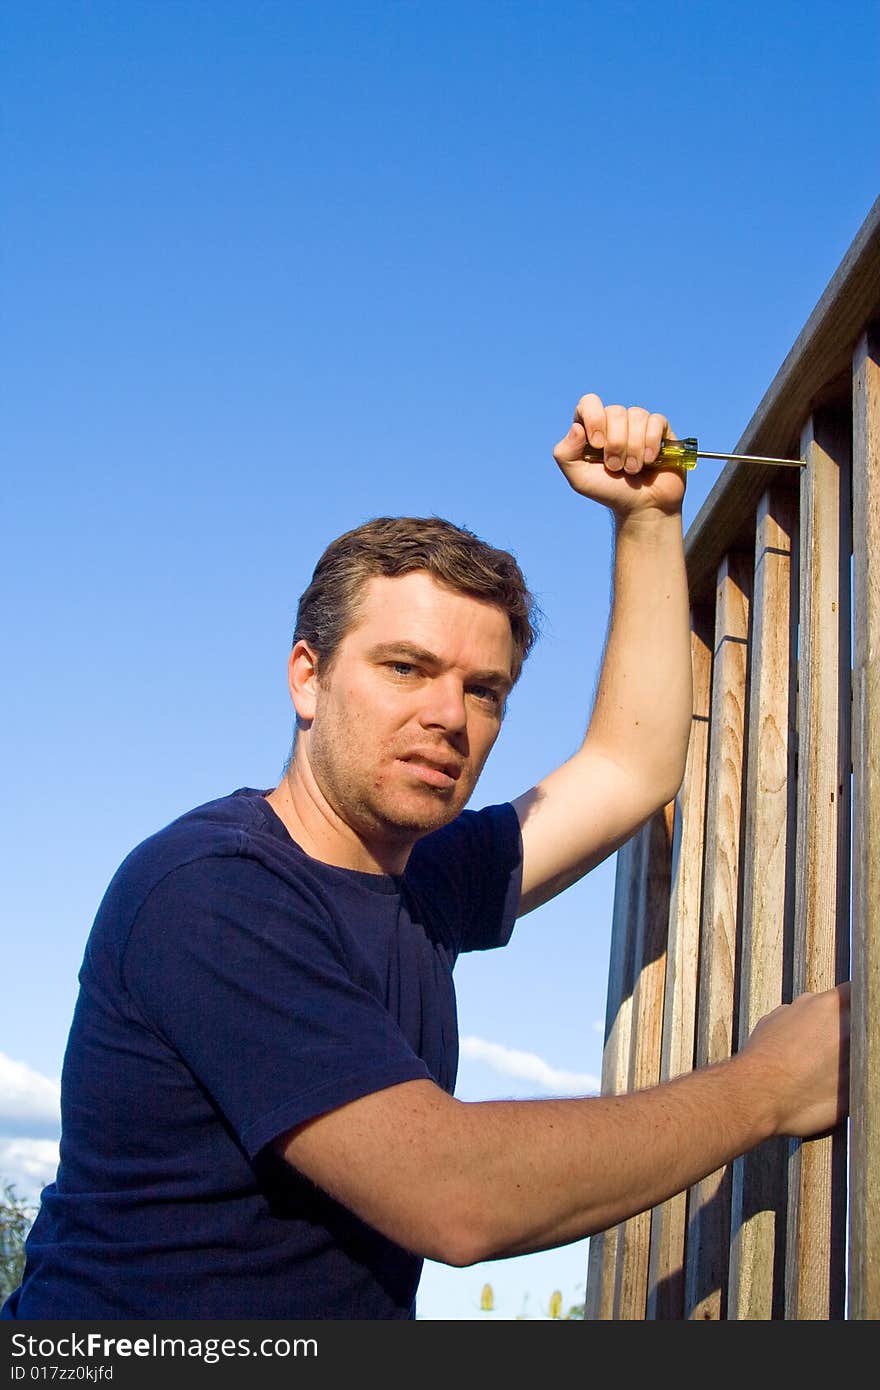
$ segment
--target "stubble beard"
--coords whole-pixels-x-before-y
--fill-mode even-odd
[[[462,810],[473,789],[468,782],[467,796],[463,800],[457,784],[450,794],[423,784],[408,789],[401,785],[383,785],[390,775],[380,769],[388,766],[392,778],[401,771],[392,753],[384,750],[372,767],[352,760],[351,749],[358,745],[350,730],[345,727],[310,740],[309,759],[313,775],[322,795],[336,816],[362,839],[396,846],[410,844],[450,823]]]

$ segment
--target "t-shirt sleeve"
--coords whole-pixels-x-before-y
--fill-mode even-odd
[[[353,980],[334,926],[306,901],[279,895],[272,876],[259,862],[245,857],[206,857],[174,870],[151,891],[136,917],[123,958],[123,982],[144,1020],[174,1049],[232,1126],[250,1157],[277,1135],[330,1109],[391,1085],[431,1076],[426,1066],[410,1047],[394,1019],[371,992]]]
[[[516,811],[509,802],[463,812],[447,826],[425,837],[413,848],[405,877],[414,892],[444,923],[454,953],[490,949],[507,944],[519,909],[522,878],[522,836]]]

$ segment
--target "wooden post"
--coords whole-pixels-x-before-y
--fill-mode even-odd
[[[691,625],[694,707],[685,774],[677,800],[673,837],[667,956],[660,1077],[663,1081],[693,1069],[694,1060],[704,828],[711,688],[714,611],[706,605],[692,610]],[[681,1319],[684,1314],[684,1257],[688,1194],[682,1192],[652,1211],[646,1316],[652,1319]]]
[[[730,551],[723,559],[718,571],[706,820],[696,1061],[699,1067],[731,1056],[733,1040],[742,781],[747,687],[748,625],[753,557]],[[685,1299],[686,1316],[693,1319],[718,1319],[726,1316],[729,1227],[729,1168],[710,1175],[689,1190]]]
[[[739,973],[739,1044],[740,1048],[760,1018],[783,1002],[786,929],[790,943],[794,892],[796,695],[797,573],[797,498],[790,491],[770,490],[762,496],[757,515],[754,595],[751,614],[750,678],[742,874],[742,949]],[[787,1142],[775,1140],[744,1155],[733,1164],[728,1318],[769,1319],[783,1317]]]
[[[640,833],[621,846],[617,853],[602,1071],[601,1090],[603,1095],[621,1094],[627,1089],[632,1026],[632,1010],[634,982],[634,957],[644,855],[644,841]],[[585,1320],[613,1320],[619,1238],[622,1225],[590,1236],[585,1301]]]
[[[809,461],[801,480],[801,539],[797,821],[798,827],[793,992],[820,991],[847,977],[848,968],[849,912],[850,704],[849,461],[848,420],[815,415],[801,434],[802,455]],[[786,1318],[812,1320],[844,1317],[845,1305],[846,1156],[844,1127],[831,1136],[791,1144],[786,1272]]]
[[[635,950],[635,980],[628,1080],[627,1090],[634,1091],[655,1085],[659,1081],[669,903],[672,824],[673,808],[671,804],[653,816],[640,832],[644,855]],[[615,1295],[615,1318],[632,1320],[645,1319],[651,1220],[651,1210],[645,1210],[623,1223],[618,1243],[618,1265]]]
[[[862,335],[854,359],[853,404],[853,595],[854,599],[853,722],[853,865],[850,1216],[849,1227],[850,1259],[849,1317],[856,1319],[880,1319],[880,1031],[880,330]]]

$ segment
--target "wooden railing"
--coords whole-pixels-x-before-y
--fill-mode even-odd
[[[880,1317],[880,203],[878,199],[734,451],[807,460],[803,470],[728,464],[685,537],[693,631],[694,711],[686,774],[677,798],[618,852],[602,1080],[603,1094],[640,1088],[732,1054],[762,1015],[801,992],[852,978],[851,1121],[828,1137],[767,1143],[679,1196],[590,1240],[585,1315],[586,1319],[831,1319]]]

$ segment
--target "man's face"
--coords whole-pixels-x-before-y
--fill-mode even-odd
[[[333,811],[364,840],[404,845],[451,821],[467,803],[499,731],[510,680],[514,644],[507,615],[497,606],[439,585],[423,570],[396,577],[375,577],[366,582],[355,624],[340,644],[329,671],[313,685],[314,707],[307,735],[307,755],[317,786]]]

